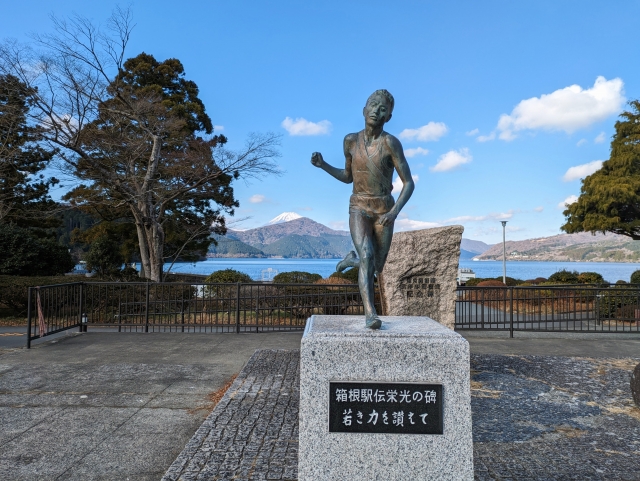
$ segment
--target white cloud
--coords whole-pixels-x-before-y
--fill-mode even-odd
[[[500,138],[504,140],[512,140],[517,132],[525,130],[560,130],[569,133],[589,126],[619,112],[625,100],[623,93],[623,82],[619,77],[608,81],[604,77],[598,76],[592,88],[584,89],[578,85],[572,85],[541,96],[523,100],[517,105],[509,115],[503,114],[499,119],[497,128],[500,132]]]
[[[347,230],[347,226],[346,221],[331,221],[333,222],[329,222],[329,227],[335,230]]]
[[[478,134],[479,133],[479,129],[477,128],[474,129],[467,132],[466,133],[467,136],[473,136]]]
[[[568,182],[584,178],[587,176],[592,174],[598,170],[602,167],[603,161],[601,160],[596,160],[591,162],[571,167],[567,170],[563,177],[563,181]]]
[[[266,197],[264,195],[258,194],[254,194],[256,195],[252,195],[249,199],[249,202],[254,204],[261,203],[266,201]]]
[[[428,154],[429,152],[430,151],[421,147],[416,147],[418,148],[411,148],[404,150],[404,153],[406,157],[411,158],[416,156],[421,155],[423,156]]]
[[[214,131],[218,131],[219,132],[224,130],[224,126],[220,125],[214,125],[213,128],[214,126]]]
[[[396,219],[394,226],[394,230],[397,232],[402,231],[408,231],[415,230],[432,228],[442,226],[438,223],[414,220],[407,218],[403,218],[401,219]]]
[[[461,165],[471,162],[472,158],[468,148],[463,148],[457,151],[452,150],[440,156],[435,166],[430,167],[430,170],[434,172],[442,172],[451,170]]]
[[[583,145],[587,144],[588,142],[587,140],[583,138],[578,141],[576,145],[579,147],[581,147]]]
[[[598,136],[595,137],[594,142],[595,143],[597,144],[605,142],[606,138],[605,132],[601,132]]]
[[[541,212],[545,209],[544,208],[543,206],[540,206],[533,209],[536,212]]]
[[[496,136],[495,132],[492,132],[488,135],[484,136],[482,135],[477,137],[476,140],[480,142],[485,142],[489,141],[494,140]]]
[[[323,120],[317,123],[309,121],[303,118],[297,118],[294,120],[287,116],[281,123],[282,127],[286,129],[291,136],[308,136],[323,135],[327,134],[331,131],[332,125],[328,120]]]
[[[558,204],[558,208],[564,210],[569,205],[574,203],[578,200],[578,196],[574,195],[572,195],[568,197],[563,201]]]
[[[400,139],[425,141],[437,141],[448,132],[448,128],[444,123],[431,121],[427,124],[416,129],[404,129],[399,135]]]
[[[511,219],[517,211],[513,210],[510,210],[504,213],[491,213],[486,215],[478,216],[460,216],[448,219],[445,221],[448,225],[450,223],[467,222],[497,221],[507,220]]]
[[[393,187],[392,194],[398,194],[401,192],[403,185],[402,181],[398,176],[393,182]],[[412,179],[414,180],[414,183],[417,183],[419,179],[419,175],[412,175]]]

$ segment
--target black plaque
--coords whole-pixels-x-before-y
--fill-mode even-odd
[[[329,382],[329,432],[364,433],[421,434],[443,434],[443,388],[441,384],[395,383],[354,382]]]

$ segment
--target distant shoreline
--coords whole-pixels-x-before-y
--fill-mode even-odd
[[[244,259],[305,259],[309,260],[318,259],[318,260],[325,259],[341,259],[344,257],[296,257],[274,256],[258,255],[220,254],[212,254],[208,253],[206,257],[208,259],[220,258],[227,259],[241,258]]]
[[[619,260],[615,259],[605,260],[583,260],[561,259],[544,259],[522,258],[511,258],[507,257],[506,260],[508,262],[534,262],[547,263],[551,262],[568,263],[590,263],[594,264],[599,263],[620,263],[637,264],[640,262],[637,260]],[[477,259],[473,258],[467,260],[475,262],[501,262],[504,260],[501,258],[489,259]]]

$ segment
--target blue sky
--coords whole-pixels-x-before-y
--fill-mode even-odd
[[[343,165],[342,137],[363,128],[362,108],[370,92],[383,87],[395,95],[396,107],[386,130],[400,138],[416,181],[416,190],[397,223],[397,230],[452,224],[465,225],[465,237],[492,243],[502,240],[500,220],[508,220],[507,238],[516,240],[557,234],[564,218],[559,205],[579,193],[580,178],[594,171],[607,157],[616,119],[628,100],[640,98],[640,85],[636,58],[638,1],[470,1],[430,2],[334,1],[247,1],[173,2],[158,0],[131,3],[136,25],[128,52],[130,57],[144,51],[161,60],[174,56],[184,63],[187,77],[198,84],[209,115],[234,148],[241,148],[248,133],[271,131],[282,134],[280,165],[284,175],[235,185],[241,206],[236,217],[245,219],[235,227],[248,228],[261,225],[282,212],[293,211],[336,228],[347,229],[349,187],[310,165],[310,153],[319,150],[332,165]],[[50,12],[63,17],[77,12],[99,23],[107,19],[116,3],[76,1],[3,1],[0,36],[27,40],[27,33],[50,31]]]

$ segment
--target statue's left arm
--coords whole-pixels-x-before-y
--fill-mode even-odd
[[[394,166],[403,184],[401,192],[393,208],[386,214],[379,218],[379,223],[383,225],[387,225],[394,221],[413,193],[415,186],[408,163],[406,160],[401,143],[393,135],[387,135],[385,140],[389,149]]]

